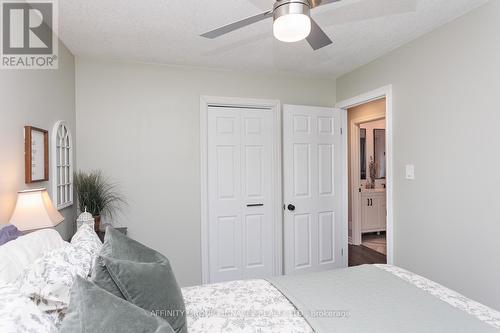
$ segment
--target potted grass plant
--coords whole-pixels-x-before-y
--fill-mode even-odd
[[[79,208],[81,212],[86,211],[93,215],[95,222],[94,227],[96,232],[100,230],[101,215],[111,220],[121,204],[125,204],[125,201],[122,195],[118,193],[116,184],[109,181],[100,170],[95,170],[88,172],[79,171],[74,173],[74,182],[77,195]]]

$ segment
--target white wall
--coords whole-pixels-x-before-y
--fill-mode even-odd
[[[75,76],[74,57],[61,42],[59,48],[59,70],[0,70],[0,99],[1,103],[0,114],[0,225],[7,224],[14,208],[18,191],[24,189],[46,187],[51,195],[51,182],[53,175],[49,175],[50,181],[28,185],[24,184],[24,125],[30,125],[48,130],[50,137],[53,124],[59,120],[66,120],[75,137]],[[61,211],[66,220],[56,228],[66,240],[71,237],[75,221],[75,205]]]
[[[335,102],[335,81],[311,80],[273,74],[245,73],[139,64],[129,64],[94,61],[77,58],[76,75],[78,139],[79,145],[77,158],[80,169],[101,169],[119,183],[130,205],[116,222],[128,227],[130,236],[158,250],[170,258],[180,284],[187,285],[199,284],[201,280],[200,217],[200,162],[199,123],[200,95],[206,95],[278,99],[284,103],[329,106],[333,106]]]
[[[500,1],[490,1],[486,5],[391,53],[338,79],[337,84],[337,99],[340,101],[388,84],[393,84],[394,102],[394,194],[395,198],[394,239],[394,255],[395,263],[432,279],[500,310],[500,241],[500,218],[498,212],[500,177],[500,156],[498,152],[500,113],[498,100],[500,85]],[[415,164],[416,178],[413,182],[404,179],[404,164]]]

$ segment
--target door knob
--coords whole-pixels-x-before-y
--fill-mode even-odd
[[[289,204],[287,207],[288,210],[290,211],[294,211],[296,207],[292,204]]]

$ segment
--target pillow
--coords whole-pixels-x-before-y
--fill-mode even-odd
[[[25,269],[28,266],[45,252],[65,246],[68,243],[64,241],[56,230],[52,229],[42,229],[22,236],[1,246],[0,247],[0,281],[7,283],[13,283]]]
[[[184,301],[180,290],[169,263],[143,263],[104,257],[103,261],[110,275],[124,296],[126,300],[167,320],[176,332],[187,332]]]
[[[8,242],[16,239],[21,236],[22,236],[22,233],[18,230],[16,226],[10,224],[0,229],[0,246]]]
[[[111,257],[117,259],[129,260],[137,262],[161,262],[166,259],[164,256],[140,243],[129,238],[120,232],[111,227],[107,227],[105,235],[104,243],[97,259],[92,274],[92,280],[104,289],[118,297],[125,298],[124,296],[108,272],[103,260],[104,257]]]
[[[121,333],[126,332],[141,332],[170,333],[174,332],[167,322],[128,302],[109,293],[90,282],[80,277],[77,277],[71,291],[71,298],[70,305],[61,326],[60,333],[91,332]]]
[[[49,333],[57,333],[57,329],[48,316],[35,306],[35,304],[28,298],[22,295],[14,285],[8,284],[2,284],[0,287],[0,332],[5,333],[22,333],[26,332]]]
[[[79,247],[66,243],[66,246],[47,252],[26,269],[16,283],[21,293],[30,298],[35,302],[42,311],[58,311],[65,310],[69,303],[69,298],[70,292],[75,276],[87,277],[90,270],[91,260],[91,254],[86,250]]]
[[[78,229],[74,236],[73,236],[71,240],[71,244],[89,252],[91,256],[89,275],[92,270],[96,259],[102,247],[102,243],[92,227],[88,225],[81,225]]]
[[[176,333],[187,333],[185,306],[181,291],[176,280],[168,259],[159,253],[128,237],[116,230],[108,227],[106,231],[104,244],[92,274],[92,280],[100,287],[144,309],[155,313],[167,320]]]

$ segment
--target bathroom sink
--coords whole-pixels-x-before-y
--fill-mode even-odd
[[[362,192],[369,193],[381,193],[386,191],[386,189],[384,188],[380,188],[370,189],[362,188]]]

